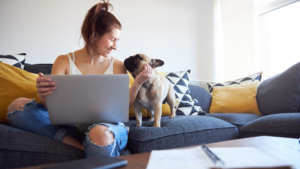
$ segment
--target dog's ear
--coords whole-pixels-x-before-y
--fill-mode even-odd
[[[150,64],[149,65],[153,68],[159,67],[164,65],[164,62],[162,60],[156,59],[151,59]]]
[[[143,60],[143,58],[139,55],[141,54],[136,54],[135,57],[135,59]]]

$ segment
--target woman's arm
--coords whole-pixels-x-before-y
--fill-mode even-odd
[[[145,64],[144,66],[144,70],[140,73],[138,75],[135,79],[133,84],[132,85],[129,91],[129,107],[131,107],[134,103],[139,90],[141,86],[145,81],[149,80],[152,74],[152,69],[149,64]]]
[[[53,93],[56,88],[55,84],[50,78],[44,77],[43,76],[43,75],[40,71],[39,76],[37,79],[37,85],[36,85],[39,96],[40,103],[45,107],[47,108],[45,97]],[[60,75],[60,74],[62,75],[66,74],[67,68],[69,62],[67,56],[65,55],[60,55],[62,56],[58,56],[53,65],[51,74]]]
[[[152,68],[147,64],[144,65],[144,70],[134,79],[134,83],[132,85],[129,90],[129,107],[131,107],[134,103],[139,90],[141,86],[145,81],[149,80],[152,74]],[[127,74],[127,71],[125,67],[123,62],[120,61],[115,59],[117,67],[119,67],[120,68],[113,71],[117,74],[118,73],[123,74]],[[115,67],[114,68],[115,70]]]

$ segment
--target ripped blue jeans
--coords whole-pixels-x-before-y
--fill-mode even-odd
[[[12,126],[16,128],[44,136],[51,138],[58,141],[62,141],[62,140],[66,134],[74,135],[75,132],[80,133],[73,125],[63,126],[55,125],[51,125],[47,109],[40,104],[32,100],[31,102],[27,103],[21,111],[15,110],[17,111],[7,113],[7,117],[8,117]],[[94,124],[88,127],[84,137],[83,146],[85,147],[85,153],[86,157],[105,156],[111,157],[120,156],[120,151],[126,148],[128,137],[128,132],[124,125],[118,123],[114,124],[108,123],[97,123],[99,124]],[[104,125],[109,127],[107,132],[111,132],[114,136],[114,142],[109,145],[105,146],[101,146],[97,145],[90,140],[89,135],[90,130],[97,125]],[[83,140],[83,139],[76,139],[78,140]]]

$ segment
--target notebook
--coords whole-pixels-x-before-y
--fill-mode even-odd
[[[44,75],[50,78],[56,83],[56,89],[53,93],[46,97],[46,102],[49,115],[50,123],[54,125],[74,124],[97,123],[101,122],[106,123],[110,123],[129,122],[129,76],[126,74],[102,74],[100,75]]]
[[[184,149],[170,150],[156,150],[151,152],[147,167],[146,169],[170,169],[193,168],[201,169],[216,168],[246,169],[261,168],[270,168],[291,169],[292,165],[260,150],[254,147],[226,147],[210,148],[210,150],[222,160],[222,164],[217,164],[200,146],[195,148]]]

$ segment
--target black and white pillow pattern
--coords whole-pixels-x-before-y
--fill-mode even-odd
[[[26,57],[26,53],[19,53],[21,54],[11,55],[0,55],[0,62],[1,62],[14,66],[19,68],[24,69],[24,66]]]
[[[188,71],[172,72],[165,72],[166,77],[173,85],[173,86],[175,93],[175,97],[176,102],[175,105],[176,115],[201,115],[206,114],[202,109],[196,99],[192,99],[190,92],[188,87],[190,70],[186,70]]]
[[[230,81],[222,83],[217,83],[211,82],[207,83],[209,91],[209,92],[212,96],[213,90],[213,88],[217,86],[226,86],[230,85],[241,84],[249,82],[257,81],[260,82],[262,77],[262,72],[260,72],[253,74],[236,80],[232,81]]]

